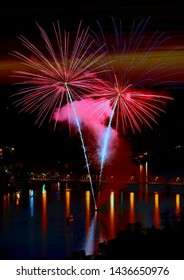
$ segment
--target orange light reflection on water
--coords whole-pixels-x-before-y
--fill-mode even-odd
[[[85,196],[86,200],[85,198],[86,204],[86,225],[85,223],[86,227],[86,230],[87,232],[90,226],[90,191],[86,191]]]
[[[180,194],[176,194],[176,198],[175,203],[176,201],[175,210],[175,214],[177,215],[178,221],[180,217],[179,218],[180,211],[181,213],[180,199]]]
[[[134,192],[130,192],[130,206],[129,219],[129,223],[135,223],[135,203],[134,205],[135,201]]]
[[[159,200],[159,196],[158,192],[155,192],[154,195],[154,219],[155,227],[159,229],[160,227],[160,211]]]
[[[66,212],[65,213],[66,217],[69,217],[70,215],[70,210],[71,212],[70,207],[70,190],[69,189],[67,190],[66,188],[65,195],[65,202]]]
[[[44,234],[46,234],[47,226],[47,195],[46,190],[43,190],[42,193],[42,227]]]
[[[16,197],[16,201],[15,199],[16,206],[19,206],[20,202],[20,195],[21,195],[20,191],[17,191],[15,195]]]
[[[115,216],[114,201],[114,193],[112,190],[110,193],[110,238],[113,238],[114,237],[116,232],[115,225]]]

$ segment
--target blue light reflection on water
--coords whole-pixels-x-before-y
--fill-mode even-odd
[[[171,213],[177,213],[184,208],[184,193],[172,192],[167,194],[160,190],[153,190],[146,191],[146,188],[140,188],[132,190],[124,190],[108,189],[108,185],[104,190],[100,192],[97,200],[98,206],[98,212],[94,211],[93,199],[90,190],[73,190],[69,188],[60,187],[47,190],[38,189],[30,190],[27,192],[18,192],[1,194],[0,207],[0,259],[65,259],[71,257],[74,251],[85,250],[87,254],[92,254],[93,250],[97,247],[97,243],[113,238],[118,231],[125,229],[128,223],[137,221],[141,221],[145,228],[154,225],[157,227],[162,226],[161,213],[167,210]],[[70,214],[74,214],[74,222],[67,223],[66,219]]]

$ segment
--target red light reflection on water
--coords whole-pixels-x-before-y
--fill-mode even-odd
[[[10,204],[10,193],[6,194],[4,194],[3,197],[3,208],[5,214],[6,210],[9,210]]]

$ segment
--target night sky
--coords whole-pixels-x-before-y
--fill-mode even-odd
[[[34,42],[38,41],[40,35],[36,25],[37,21],[49,33],[52,28],[52,22],[59,20],[62,28],[71,31],[78,26],[80,19],[87,26],[91,28],[95,28],[95,21],[98,20],[104,23],[105,32],[109,30],[109,18],[112,16],[117,19],[121,19],[128,25],[132,24],[132,21],[137,20],[151,16],[151,23],[150,30],[160,30],[167,33],[171,38],[170,42],[172,46],[181,47],[183,62],[184,60],[184,29],[183,25],[184,15],[184,4],[180,1],[147,1],[136,1],[136,3],[129,1],[111,1],[105,4],[99,4],[94,5],[94,1],[86,4],[82,4],[78,1],[74,4],[62,1],[54,3],[54,1],[45,2],[44,5],[37,2],[24,2],[20,4],[16,1],[16,4],[4,3],[0,10],[0,108],[1,145],[14,144],[18,149],[22,158],[36,158],[64,160],[70,160],[82,157],[80,141],[76,134],[71,137],[70,136],[67,126],[60,126],[54,131],[52,124],[45,124],[40,128],[34,125],[34,116],[21,113],[20,115],[12,103],[11,95],[16,91],[11,75],[12,68],[18,66],[12,63],[13,59],[10,53],[14,50],[20,50],[20,43],[17,37],[20,33]],[[165,114],[161,116],[159,125],[154,125],[152,130],[148,128],[143,128],[142,133],[132,134],[127,135],[127,140],[132,144],[132,150],[138,153],[150,150],[165,153],[178,145],[184,146],[184,117],[183,113],[184,95],[184,88],[181,82],[178,84],[173,85],[170,89],[175,101],[169,103]],[[184,80],[184,71],[181,74],[181,80]],[[182,162],[179,163],[184,166]]]

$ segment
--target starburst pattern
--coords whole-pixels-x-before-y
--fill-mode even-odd
[[[102,50],[108,54],[108,58],[104,57],[108,62],[108,71],[103,71],[103,77],[107,82],[102,91],[95,94],[96,98],[105,98],[109,100],[113,111],[112,125],[125,133],[127,128],[131,128],[133,132],[140,131],[143,124],[147,125],[151,128],[153,122],[157,123],[160,113],[164,112],[168,101],[173,99],[169,91],[167,90],[169,85],[173,85],[184,82],[180,79],[184,72],[184,68],[182,64],[178,65],[177,61],[171,58],[176,49],[168,48],[169,37],[164,32],[160,34],[157,30],[152,34],[146,34],[145,29],[150,18],[144,19],[137,24],[134,22],[129,33],[122,31],[122,21],[117,25],[112,17],[114,32],[114,42],[109,41],[109,36],[105,36],[102,25],[98,22],[98,26],[100,30],[100,34],[91,30],[91,36],[95,39],[97,46],[104,46]],[[107,103],[104,102],[104,111]],[[102,106],[98,111],[103,110]],[[165,47],[167,51],[163,48]]]
[[[82,22],[80,22],[76,35],[72,43],[69,32],[64,31],[62,38],[59,22],[58,21],[56,26],[53,22],[54,33],[56,40],[56,46],[52,43],[44,29],[39,25],[37,24],[45,44],[45,50],[47,55],[40,51],[36,46],[23,36],[18,37],[21,41],[24,47],[32,54],[29,56],[16,51],[11,52],[14,56],[20,59],[26,69],[22,71],[15,71],[15,77],[21,81],[16,83],[22,85],[21,89],[14,95],[17,99],[14,104],[23,108],[20,111],[32,113],[37,112],[37,117],[36,121],[40,127],[48,115],[50,116],[49,120],[50,122],[56,109],[61,108],[62,105],[72,101],[82,99],[89,93],[91,93],[104,83],[97,78],[97,73],[100,72],[101,65],[100,61],[104,56],[106,52],[101,51],[101,47],[95,51],[91,52],[93,41],[88,34],[88,28],[82,30]],[[70,91],[71,97],[69,99],[68,89]],[[57,123],[57,118],[55,124]]]

